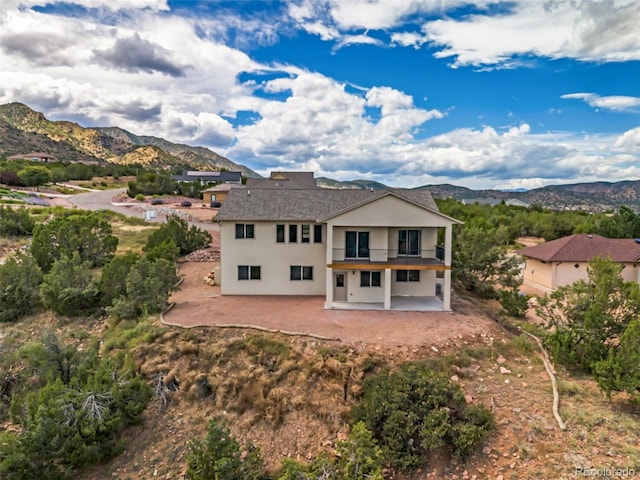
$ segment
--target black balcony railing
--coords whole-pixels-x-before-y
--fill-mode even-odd
[[[386,249],[360,249],[355,253],[353,249],[333,248],[333,261],[352,263],[357,262],[361,263],[396,264],[439,264],[444,262],[444,248],[437,246],[432,249],[421,249],[420,251],[407,253],[398,250]]]

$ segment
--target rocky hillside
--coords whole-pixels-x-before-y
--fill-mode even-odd
[[[239,171],[248,176],[260,176],[248,168],[235,163],[206,148],[176,144],[160,138],[143,136],[139,136],[117,127],[97,128],[86,128],[72,122],[64,121],[50,121],[42,114],[21,103],[0,104],[0,155],[7,156],[35,151],[42,151],[53,154],[59,160],[94,162],[103,161],[122,164],[137,163],[155,168],[169,169],[178,166],[183,166],[200,170],[223,169]]]

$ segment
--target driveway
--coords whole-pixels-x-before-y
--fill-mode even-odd
[[[127,191],[123,188],[114,190],[94,191],[76,194],[69,197],[65,200],[72,205],[85,210],[109,210],[132,217],[142,218],[144,210],[155,210],[159,214],[149,222],[164,222],[167,214],[176,214],[187,220],[188,223],[210,232],[219,232],[219,225],[212,222],[205,222],[198,218],[197,213],[198,207],[193,207],[192,214],[182,209],[173,208],[169,205],[160,206],[156,207],[149,204],[136,202],[114,202],[113,200]],[[214,216],[211,212],[210,217]]]

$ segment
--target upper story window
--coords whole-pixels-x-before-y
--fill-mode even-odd
[[[285,225],[283,224],[277,224],[276,227],[276,242],[279,243],[284,243],[285,241]]]
[[[243,239],[245,238],[250,239],[254,239],[254,224],[235,224],[235,239]]]
[[[369,246],[369,232],[363,231],[347,231],[345,241],[345,258],[369,258],[370,253]]]
[[[289,226],[289,243],[297,243],[297,241],[298,225],[292,224],[290,225]]]
[[[301,243],[310,243],[310,225],[304,223],[301,227]]]
[[[322,235],[323,229],[321,224],[317,224],[315,225],[314,226],[314,243],[322,243]]]

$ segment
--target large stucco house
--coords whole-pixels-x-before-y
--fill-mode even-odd
[[[622,276],[623,280],[638,282],[640,273],[640,244],[634,239],[610,239],[594,234],[576,234],[522,249],[518,252],[525,257],[525,263],[523,277],[524,284],[548,293],[561,286],[569,285],[579,280],[588,280],[587,270],[588,262],[598,257],[607,258],[623,264]]]
[[[221,294],[226,295],[316,295],[325,297],[325,308],[369,308],[411,310],[450,310],[452,227],[460,222],[439,212],[429,192],[422,190],[357,190],[253,188],[231,190],[217,217],[220,224],[221,254]]]

